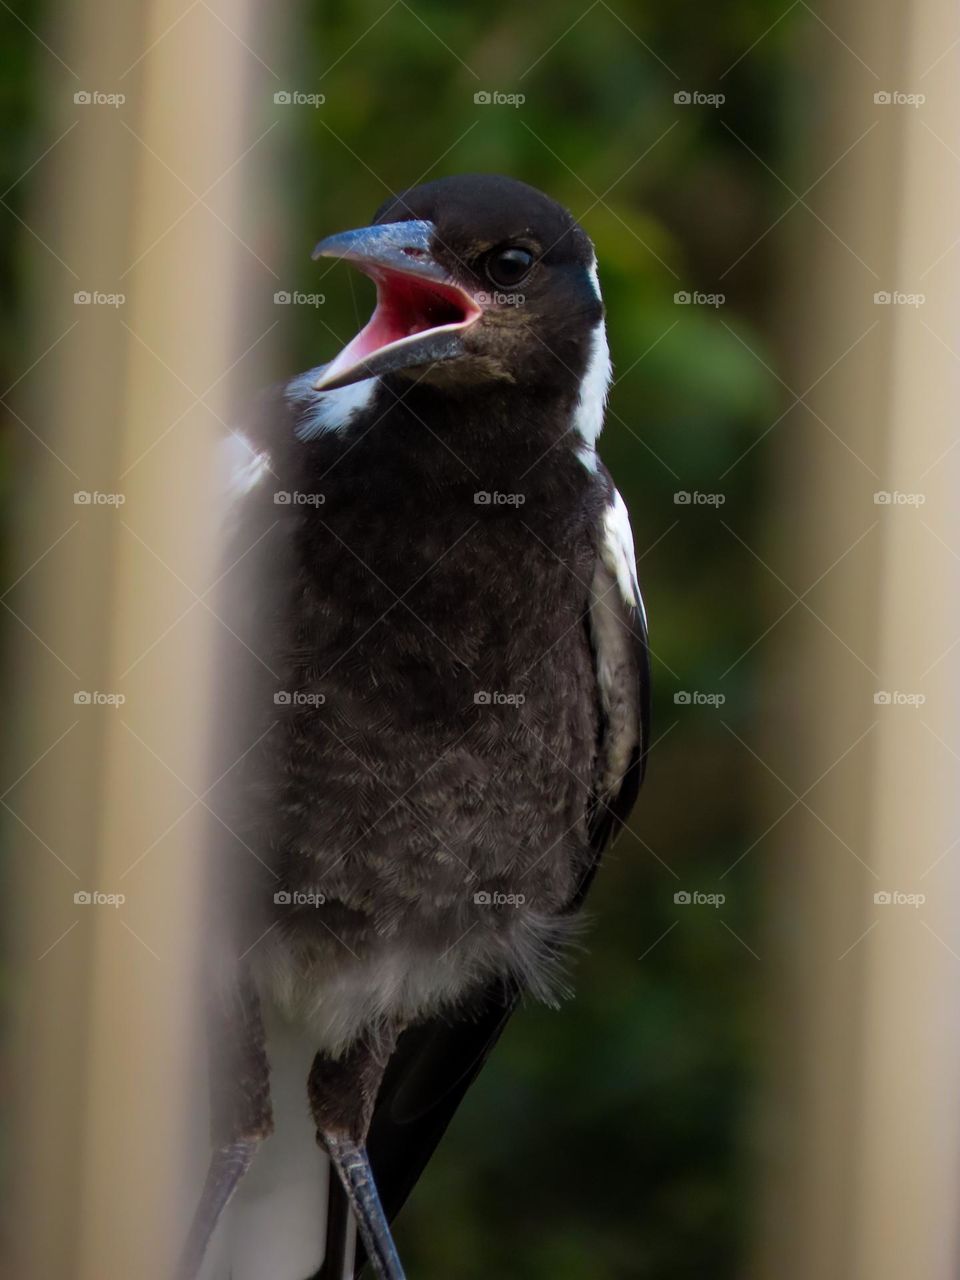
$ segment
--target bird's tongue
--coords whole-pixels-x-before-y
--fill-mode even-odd
[[[454,289],[446,289],[441,284],[427,284],[401,273],[381,272],[375,277],[378,287],[378,304],[370,323],[375,324],[384,336],[385,343],[432,328],[461,322],[467,317],[461,296]]]
[[[377,285],[377,305],[369,321],[339,354],[325,375],[330,378],[398,341],[432,329],[464,323],[470,316],[464,296],[457,290],[432,281],[428,283],[400,272],[379,268],[368,272]]]

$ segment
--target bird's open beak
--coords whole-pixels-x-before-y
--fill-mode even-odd
[[[328,390],[387,373],[430,365],[463,354],[462,335],[483,313],[479,304],[435,259],[430,246],[436,230],[432,222],[415,220],[367,227],[334,235],[319,242],[312,258],[333,257],[350,261],[374,280],[378,294],[375,310],[365,326],[326,368],[314,387],[318,390]]]

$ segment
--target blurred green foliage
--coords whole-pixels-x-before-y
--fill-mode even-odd
[[[22,179],[46,143],[38,142],[43,135],[42,88],[37,59],[38,44],[24,24],[12,16],[2,23],[0,45],[0,117],[5,125],[0,132],[0,325],[0,423],[9,430],[0,439],[0,510],[6,513],[9,479],[9,432],[16,428],[16,420],[7,403],[8,389],[16,382],[28,362],[24,300],[27,287],[30,255],[24,252],[24,240],[29,235],[22,222],[28,188]],[[1,541],[4,562],[8,551],[6,537]]]

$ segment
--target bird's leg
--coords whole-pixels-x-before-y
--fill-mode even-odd
[[[274,1130],[269,1088],[269,1071],[259,999],[251,979],[245,974],[237,976],[226,991],[221,990],[211,1009],[211,1024],[209,1028],[212,1154],[206,1178],[178,1265],[177,1280],[195,1280],[220,1216],[251,1163],[261,1143]]]
[[[396,1033],[358,1040],[339,1060],[318,1053],[311,1070],[308,1087],[310,1103],[319,1142],[326,1151],[343,1187],[354,1216],[367,1257],[378,1280],[404,1280],[404,1274],[379,1197],[365,1146],[366,1138],[382,1078],[396,1041]]]

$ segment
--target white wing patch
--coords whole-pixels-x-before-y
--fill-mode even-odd
[[[603,517],[600,555],[593,580],[590,613],[591,632],[596,659],[597,684],[605,720],[604,740],[599,785],[601,792],[611,795],[617,791],[630,764],[639,741],[641,729],[636,684],[635,640],[630,633],[628,609],[637,609],[646,621],[638,584],[633,538],[626,506],[619,492],[615,490]]]
[[[616,580],[625,603],[644,612],[639,588],[633,534],[626,505],[619,492],[614,488],[612,500],[603,516],[603,530],[604,536],[601,553],[604,564]]]
[[[376,378],[365,379],[341,388],[320,392],[316,391],[313,385],[327,366],[320,366],[289,380],[284,391],[285,399],[300,409],[300,417],[295,430],[296,437],[303,441],[311,440],[328,431],[339,431],[349,426],[372,402],[378,383]]]

